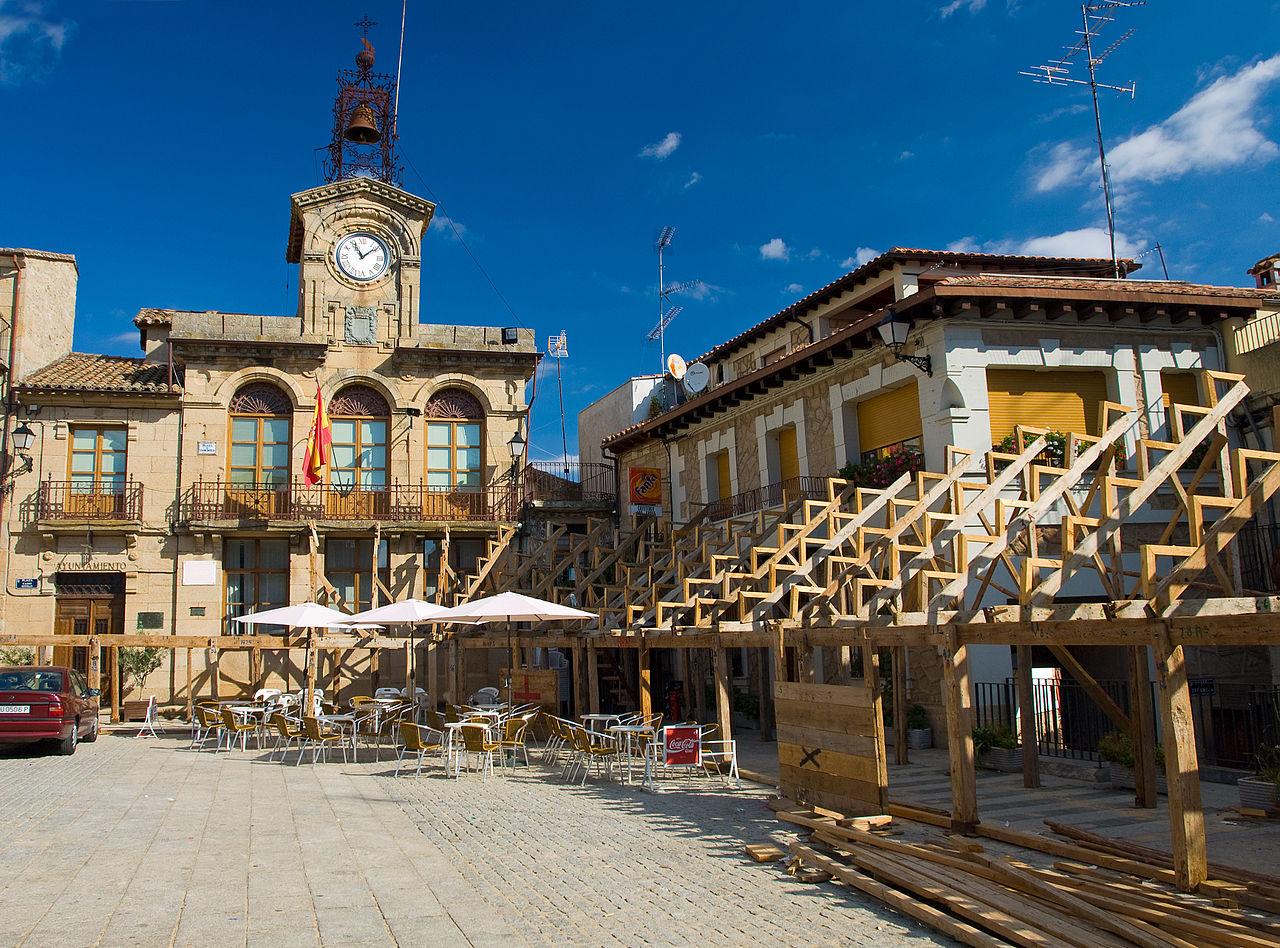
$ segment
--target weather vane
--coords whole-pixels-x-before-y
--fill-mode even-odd
[[[373,21],[366,15],[354,23],[357,28],[361,30],[363,35],[367,36],[371,28],[377,25],[377,21]]]

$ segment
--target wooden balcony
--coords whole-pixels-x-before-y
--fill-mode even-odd
[[[142,484],[129,480],[117,486],[107,483],[88,483],[80,481],[57,481],[49,479],[41,482],[35,501],[35,520],[45,523],[111,522],[141,522],[144,511],[144,489]]]
[[[298,480],[280,483],[233,483],[218,481],[198,481],[186,491],[180,504],[179,519],[185,522],[241,521],[292,522],[321,521],[442,522],[498,522],[515,520],[518,509],[518,497],[510,484],[473,489],[440,488],[418,483],[394,482],[381,488],[326,484],[310,485]]]

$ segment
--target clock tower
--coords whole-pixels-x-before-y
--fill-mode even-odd
[[[396,80],[391,76],[374,72],[375,52],[366,35],[372,23],[366,18],[357,24],[365,32],[354,69],[340,70],[333,108],[333,131],[325,166],[328,184],[293,195],[286,261],[298,264],[299,310],[303,334],[326,337],[331,343],[364,346],[393,346],[417,338],[421,284],[421,245],[435,205],[399,189],[396,155]]]

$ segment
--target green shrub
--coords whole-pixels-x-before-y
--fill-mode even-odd
[[[1003,725],[975,727],[972,733],[976,752],[981,753],[992,748],[1011,749],[1019,747],[1017,738],[1009,728]]]
[[[1280,745],[1261,747],[1254,757],[1253,765],[1255,776],[1259,779],[1274,782],[1280,789]]]
[[[759,697],[748,692],[735,691],[733,698],[733,709],[742,716],[753,720],[759,717]]]
[[[1131,769],[1135,767],[1136,754],[1134,744],[1130,736],[1121,732],[1112,731],[1103,736],[1098,743],[1098,751],[1100,758],[1104,761],[1116,763]],[[1157,743],[1154,748],[1154,757],[1157,768],[1163,768],[1165,759],[1163,746]]]
[[[19,646],[0,647],[0,665],[14,665],[19,666],[35,664],[36,657],[34,648]]]
[[[913,704],[907,710],[907,726],[908,730],[922,730],[930,727],[929,721],[926,709],[921,704]]]

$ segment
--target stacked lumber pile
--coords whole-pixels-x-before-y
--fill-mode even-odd
[[[1197,896],[1176,891],[1167,854],[1054,824],[1050,826],[1072,842],[981,824],[977,833],[1000,842],[1060,857],[1049,866],[1027,852],[995,856],[978,840],[920,829],[915,841],[889,836],[888,816],[871,826],[862,819],[842,819],[839,813],[797,806],[784,800],[773,806],[779,818],[809,836],[790,845],[793,865],[829,874],[833,880],[874,897],[890,907],[967,945],[1068,945],[1090,948],[1136,945],[1152,948],[1207,946],[1254,948],[1280,945],[1280,918],[1256,909],[1280,905],[1280,880],[1243,870],[1214,866],[1215,880]]]

